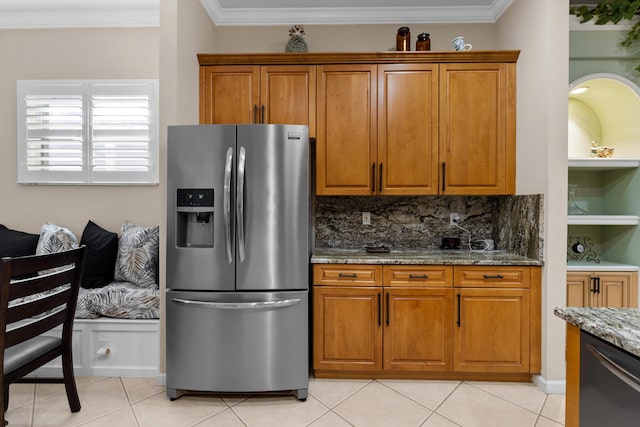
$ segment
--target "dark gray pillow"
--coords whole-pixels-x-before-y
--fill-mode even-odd
[[[118,249],[118,235],[104,229],[90,220],[85,227],[81,238],[80,245],[86,246],[86,255],[81,286],[84,288],[100,288],[105,286],[113,281],[115,265]]]
[[[39,234],[32,234],[20,231],[10,229],[0,223],[0,257],[15,257],[33,255],[35,254],[39,238]]]

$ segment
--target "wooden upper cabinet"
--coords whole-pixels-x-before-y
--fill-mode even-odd
[[[256,66],[206,66],[200,68],[200,124],[238,124],[255,123],[256,109],[259,103],[260,87],[260,68]]]
[[[520,51],[433,52],[373,52],[276,54],[199,54],[200,70],[200,123],[284,123],[309,125],[309,137],[316,137],[316,195],[492,195],[515,194],[516,62]]]
[[[224,124],[257,123],[284,124],[299,124],[308,125],[310,138],[315,136],[315,125],[316,89],[315,66],[298,65],[250,66],[209,66],[201,67],[201,89],[200,122],[204,124]]]
[[[260,109],[261,123],[280,124],[296,124],[309,125],[309,137],[315,137],[316,113],[316,66],[262,66],[261,71],[261,105]]]
[[[515,100],[516,94],[515,63],[473,63],[471,64],[442,64],[440,70],[440,159],[443,172],[441,193],[460,195],[482,195],[515,194]]]
[[[375,65],[324,65],[317,68],[318,78],[316,164],[316,195],[369,195],[375,193],[376,157],[376,122],[377,112],[376,103],[377,77]]]
[[[377,190],[380,195],[427,195],[438,194],[438,64],[391,64],[378,66],[378,126],[377,139],[378,183]]]

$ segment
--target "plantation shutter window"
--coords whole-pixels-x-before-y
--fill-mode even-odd
[[[114,81],[34,81],[18,81],[18,184],[158,184],[158,95],[157,80]]]

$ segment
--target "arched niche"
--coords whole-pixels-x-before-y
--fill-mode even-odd
[[[599,146],[605,146],[614,148],[613,158],[640,158],[640,88],[630,80],[620,75],[605,73],[598,73],[584,76],[571,83],[569,87],[569,111],[568,154],[569,158],[590,158],[591,141],[596,141]],[[587,89],[579,94],[576,89]]]

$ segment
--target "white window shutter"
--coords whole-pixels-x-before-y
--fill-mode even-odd
[[[18,132],[18,183],[131,184],[158,184],[157,80],[147,81],[18,81],[18,128],[25,132]]]

